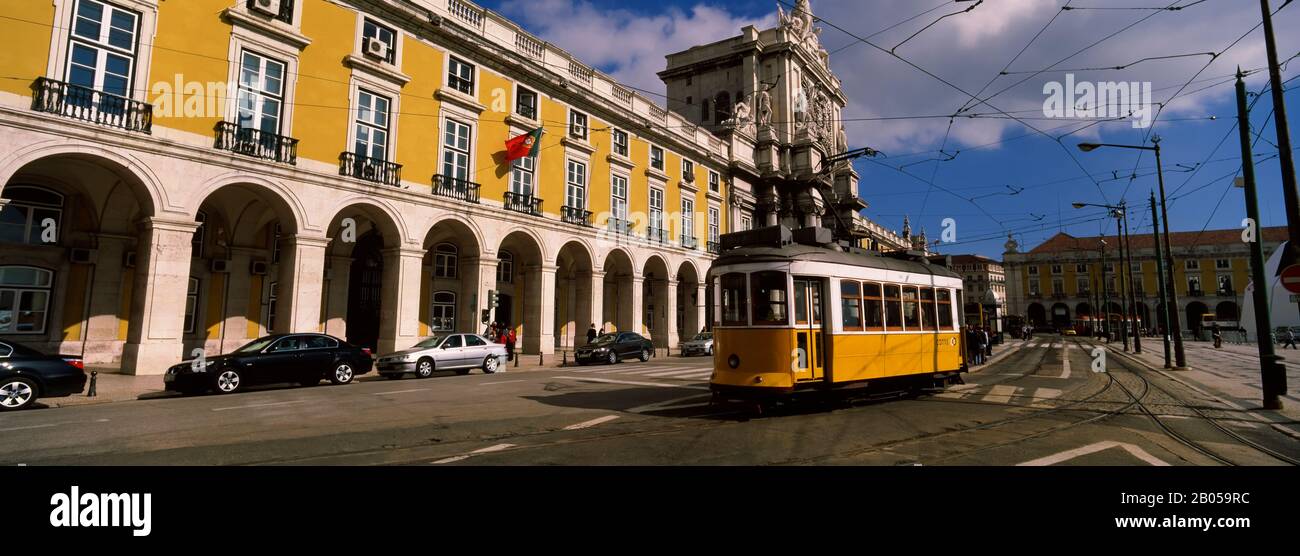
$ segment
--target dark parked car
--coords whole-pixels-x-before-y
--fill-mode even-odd
[[[636,357],[643,361],[648,361],[652,354],[653,346],[650,341],[636,333],[628,332],[616,332],[602,335],[588,345],[578,348],[575,352],[575,360],[580,364],[594,362],[617,363],[624,358]]]
[[[78,356],[56,355],[47,355],[35,350],[10,341],[0,341],[0,411],[18,410],[29,407],[40,397],[65,397],[82,392],[86,382],[86,376],[82,359]]]
[[[192,394],[212,390],[222,393],[233,393],[253,384],[296,382],[305,386],[316,385],[324,378],[335,384],[347,384],[357,376],[370,372],[373,362],[369,349],[355,346],[332,336],[320,334],[277,334],[260,338],[241,347],[229,354],[188,361],[172,366],[164,377],[166,390]]]

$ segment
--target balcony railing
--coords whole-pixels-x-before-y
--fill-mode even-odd
[[[504,205],[507,210],[538,216],[542,216],[542,208],[543,200],[534,196],[512,192],[504,192]]]
[[[1028,293],[1028,297],[1037,299],[1042,297],[1042,294],[1039,292],[1034,292],[1032,291]]]
[[[651,227],[647,229],[647,240],[663,244],[668,244],[668,232],[666,229]]]
[[[1217,291],[1217,295],[1223,297],[1235,297],[1237,292],[1232,288],[1222,288]]]
[[[478,205],[480,197],[480,184],[463,179],[444,175],[434,175],[432,179],[432,194],[439,196],[447,197]]]
[[[365,180],[392,186],[400,186],[402,165],[383,160],[361,156],[347,151],[340,154],[340,175],[350,176]]]
[[[71,118],[133,131],[151,133],[153,108],[151,104],[88,88],[41,77],[33,83],[32,109],[37,111],[56,114]]]
[[[720,242],[716,241],[708,241],[706,245],[707,245],[707,252],[714,254],[719,254],[721,249],[720,246]]]
[[[607,223],[608,231],[616,234],[627,235],[632,235],[633,231],[633,222],[629,220],[625,219],[610,217]]]
[[[587,227],[591,227],[592,212],[581,208],[566,206],[561,206],[561,217],[562,221],[571,224]]]
[[[271,16],[275,19],[291,24],[293,23],[294,4],[295,0],[280,0],[280,4],[279,11]],[[267,14],[263,8],[259,7],[259,0],[247,0],[246,7],[250,12]]]
[[[687,235],[682,235],[680,238],[680,244],[683,248],[690,249],[698,249],[698,243],[697,238]]]
[[[1188,289],[1187,294],[1185,295],[1192,297],[1199,297],[1204,295],[1204,292],[1200,289]]]
[[[298,139],[287,137],[251,128],[244,128],[230,122],[219,122],[216,127],[216,139],[215,148],[264,159],[296,165]]]

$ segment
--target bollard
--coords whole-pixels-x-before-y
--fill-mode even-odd
[[[562,367],[567,367],[567,351],[562,351]]]
[[[539,366],[544,366],[544,353],[539,353]]]
[[[512,352],[511,353],[511,354],[513,358],[516,369],[517,368],[519,367],[519,361],[520,357]]]
[[[87,397],[97,397],[97,379],[98,371],[92,370],[89,382]]]

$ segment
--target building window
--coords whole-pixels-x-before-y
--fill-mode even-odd
[[[1089,292],[1089,279],[1086,277],[1080,277],[1076,279],[1076,293],[1082,295],[1087,295]]]
[[[586,140],[588,136],[588,115],[571,109],[569,121],[570,135],[576,139]]]
[[[1028,269],[1028,274],[1031,275],[1038,275],[1039,273],[1039,268],[1036,266],[1029,266]]]
[[[625,157],[629,155],[628,135],[625,131],[614,129],[616,130],[612,130],[612,141],[614,154]]]
[[[1234,292],[1232,281],[1232,276],[1226,274],[1218,276],[1218,293],[1225,293]]]
[[[255,129],[267,134],[279,134],[283,100],[285,64],[245,50],[242,55],[237,103],[238,108],[237,119],[238,127],[242,129]]]
[[[443,175],[450,178],[469,181],[471,126],[448,118],[446,122],[444,137],[443,164]]]
[[[473,96],[475,88],[475,82],[474,78],[475,70],[474,66],[455,57],[449,57],[448,86],[453,89],[462,93]]]
[[[1199,270],[1199,260],[1195,259],[1187,259],[1185,262],[1185,270]]]
[[[708,183],[709,191],[716,193],[720,191],[720,177],[718,173],[709,170],[708,177]]]
[[[196,221],[200,224],[193,233],[191,243],[191,254],[192,258],[202,258],[204,254],[205,231],[206,227],[207,215],[205,211],[199,211],[196,216]]]
[[[1190,295],[1199,295],[1199,292],[1201,292],[1201,287],[1200,278],[1195,276],[1187,277],[1187,285],[1188,291]]]
[[[275,333],[276,320],[278,305],[278,282],[274,281],[269,283],[268,296],[268,305],[266,329],[268,333]]]
[[[689,237],[694,238],[694,202],[690,199],[683,199],[681,203],[681,234],[684,238]]]
[[[1138,274],[1142,273],[1142,264],[1139,262],[1135,262],[1130,265],[1130,271],[1134,274]]]
[[[1031,280],[1029,283],[1029,294],[1035,296],[1040,295],[1040,286],[1038,280]]]
[[[354,152],[358,157],[366,157],[378,160],[387,160],[389,128],[389,99],[362,89],[358,96],[358,107],[355,125],[356,133]]]
[[[274,225],[271,240],[271,251],[272,255],[271,262],[274,264],[279,263],[281,254],[280,240],[282,236],[282,230],[281,225],[278,223]]]
[[[434,261],[434,278],[457,278],[458,250],[456,246],[449,243],[442,243],[435,246]]]
[[[715,244],[718,242],[720,233],[720,212],[718,208],[714,207],[710,207],[708,210],[708,241]]]
[[[46,228],[46,219],[52,221],[55,233],[61,230],[61,219],[64,196],[48,189],[31,186],[12,185],[3,188],[3,197],[9,201],[0,212],[0,242],[38,244],[44,243],[42,236]],[[58,234],[54,238],[57,243]]]
[[[1104,266],[1103,271],[1108,274],[1115,272],[1114,267],[1114,263],[1109,263],[1109,262],[1102,265]]]
[[[664,198],[664,193],[662,189],[652,187],[650,190],[649,205],[650,209],[649,220],[649,226],[652,230],[652,233],[656,233],[663,234],[664,226],[663,208]]]
[[[53,272],[43,269],[24,266],[0,266],[0,333],[13,334],[39,334],[45,332],[52,285]]]
[[[1231,269],[1230,259],[1216,259],[1215,265],[1216,269],[1224,270]]]
[[[184,333],[194,333],[197,317],[197,312],[199,289],[199,279],[191,277],[188,282],[184,319]]]
[[[519,86],[516,93],[516,113],[528,119],[537,120],[537,113],[538,100],[537,93]]]
[[[534,156],[520,158],[513,162],[510,186],[510,191],[516,194],[530,196],[534,194],[535,188],[535,179],[536,157]]]
[[[752,229],[752,219],[748,216],[743,216],[741,219],[741,229],[746,231]]]
[[[587,168],[585,164],[574,160],[569,160],[566,178],[566,206],[576,209],[585,209],[587,174]]]
[[[1087,273],[1088,271],[1088,265],[1086,264],[1076,264],[1076,272],[1079,273]]]
[[[626,223],[628,219],[628,178],[618,175],[611,175],[612,210],[614,219],[621,223]]]
[[[693,183],[695,175],[694,172],[694,165],[692,161],[682,159],[682,181],[688,183]]]
[[[430,330],[436,332],[452,332],[455,328],[456,300],[456,293],[449,291],[439,291],[433,293],[430,314]]]
[[[1055,275],[1063,273],[1062,272],[1062,265],[1051,265],[1051,273]]]
[[[1059,278],[1054,278],[1052,281],[1052,292],[1054,295],[1063,294],[1064,292],[1063,284],[1063,280]]]
[[[701,106],[701,122],[708,122],[710,118],[710,101],[707,99],[703,99]]]
[[[497,282],[504,283],[513,283],[513,255],[507,251],[502,251],[499,256],[497,268]]]
[[[78,0],[70,37],[69,56],[67,67],[67,80],[69,84],[105,92],[122,97],[131,97],[131,93],[139,27],[139,14],[95,0]],[[107,110],[123,110],[124,106],[114,104],[105,98],[97,108]],[[91,101],[91,95],[76,95],[77,101],[84,105]]]
[[[365,43],[372,39],[377,41],[387,46],[384,61],[390,64],[396,63],[396,51],[397,47],[396,34],[394,30],[367,18],[364,20],[363,29],[363,47],[366,47]]]
[[[665,168],[664,157],[664,152],[662,148],[652,145],[650,148],[650,166],[654,169],[658,170],[662,172]]]

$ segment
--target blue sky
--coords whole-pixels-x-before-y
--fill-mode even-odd
[[[936,240],[946,218],[956,221],[957,243],[939,248],[944,253],[972,252],[1000,258],[1006,232],[1014,233],[1022,245],[1033,246],[1060,230],[1079,236],[1114,230],[1114,221],[1095,219],[1097,209],[1073,210],[1071,202],[1137,204],[1129,213],[1133,233],[1150,233],[1151,221],[1145,207],[1148,191],[1156,186],[1153,157],[1128,150],[1076,151],[1078,140],[1136,144],[1161,136],[1172,229],[1193,231],[1239,227],[1245,212],[1242,190],[1230,186],[1241,163],[1231,76],[1238,64],[1249,70],[1265,66],[1262,30],[1249,31],[1260,22],[1258,3],[1238,0],[1150,0],[988,0],[968,12],[939,19],[973,4],[934,0],[812,0],[813,12],[824,20],[822,38],[851,103],[845,110],[851,146],[872,146],[887,156],[857,163],[869,217],[898,230],[905,215]],[[571,51],[621,81],[640,88],[663,91],[653,72],[663,69],[665,54],[733,35],[745,24],[773,25],[777,2],[742,0],[710,2],[676,0],[488,0],[481,4],[507,15],[532,32]],[[1129,121],[1096,122],[1050,118],[1042,112],[1045,84],[1064,81],[1067,73],[1084,82],[1150,82],[1155,102],[1168,102],[1152,128],[1133,128]],[[1255,147],[1263,225],[1286,225],[1273,127],[1271,98],[1266,94],[1252,107],[1252,129],[1261,135]],[[1273,18],[1282,60],[1300,53],[1300,3],[1292,3]],[[888,50],[934,21],[934,25],[897,48],[898,55],[952,86],[846,34],[845,29]],[[1287,83],[1291,119],[1300,118],[1299,79]],[[949,116],[983,88],[990,105],[976,104],[949,124]],[[1247,77],[1248,91],[1260,91],[1267,83],[1266,73],[1259,71]],[[1071,9],[1172,5],[1181,10]],[[1284,70],[1284,80],[1300,75],[1299,57]],[[595,30],[618,41],[591,40]]]

